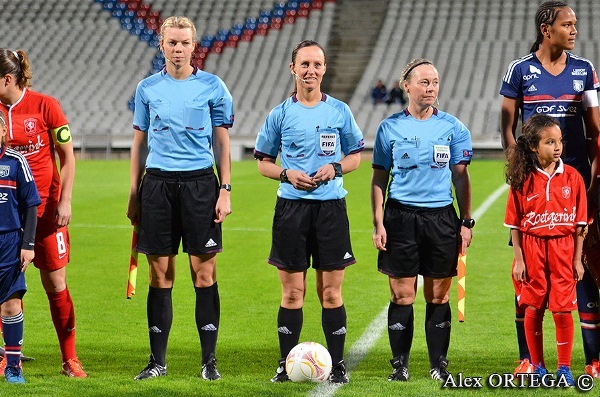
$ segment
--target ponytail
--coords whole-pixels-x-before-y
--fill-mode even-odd
[[[22,50],[13,51],[6,49],[0,49],[0,76],[5,76],[10,74],[15,76],[16,84],[21,90],[31,86],[30,81],[32,77],[32,73],[30,68],[30,64],[26,53]]]

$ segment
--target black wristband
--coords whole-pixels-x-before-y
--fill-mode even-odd
[[[342,175],[342,167],[340,163],[336,162],[331,162],[333,163],[329,163],[333,166],[335,173],[335,177],[341,177]]]
[[[232,188],[230,184],[221,184],[220,189],[224,189],[230,192],[231,192],[231,188]]]
[[[461,220],[461,226],[471,229],[475,226],[475,219],[465,218]]]
[[[287,169],[283,169],[280,175],[280,181],[283,183],[289,183],[289,180],[287,176]]]

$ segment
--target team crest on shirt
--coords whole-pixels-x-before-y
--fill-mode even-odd
[[[331,156],[331,155],[335,154],[336,146],[336,134],[320,134],[320,147],[323,154],[327,156]]]
[[[569,186],[563,186],[562,189],[562,197],[566,199],[569,199],[571,195],[571,187]]]
[[[577,92],[582,92],[584,89],[584,85],[583,80],[573,80],[573,89]]]
[[[0,166],[0,177],[5,177],[9,176],[10,170],[10,166],[2,165],[4,166]]]
[[[35,118],[28,118],[24,120],[24,129],[26,134],[29,135],[35,135],[37,132],[37,119]]]

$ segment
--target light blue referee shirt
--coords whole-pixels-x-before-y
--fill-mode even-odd
[[[195,68],[193,72],[186,80],[175,80],[164,70],[146,78],[138,84],[135,97],[134,128],[148,133],[148,144],[149,152],[146,162],[146,168],[155,168],[165,171],[189,171],[213,167],[214,159],[211,152],[213,127],[231,127],[234,121],[232,96],[221,79],[214,75]]]
[[[457,118],[447,113],[434,109],[432,116],[425,120],[416,120],[406,109],[402,112],[397,113],[383,120],[378,127],[373,154],[372,167],[390,171],[391,180],[389,187],[388,197],[406,205],[433,208],[445,207],[453,202],[450,164],[469,164],[472,157],[472,146],[470,132]]]
[[[334,162],[339,162],[343,156],[362,151],[364,147],[363,135],[354,118],[347,104],[323,93],[322,99],[315,107],[309,107],[301,104],[294,95],[273,109],[267,117],[258,134],[255,147],[255,158],[268,157],[275,160],[280,153],[282,168],[300,170],[310,176],[314,175],[321,166]],[[346,196],[347,192],[343,187],[343,177],[338,177],[333,180],[321,184],[315,189],[308,191],[296,190],[291,183],[281,183],[277,192],[278,196],[287,199],[300,199],[325,200],[340,199]]]

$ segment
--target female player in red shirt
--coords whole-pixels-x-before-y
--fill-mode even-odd
[[[546,305],[552,313],[555,322],[558,357],[557,380],[561,380],[570,386],[575,385],[570,369],[574,329],[571,311],[577,310],[576,283],[583,278],[584,270],[581,258],[583,242],[582,232],[587,220],[587,206],[585,185],[582,177],[576,169],[562,162],[561,155],[563,150],[562,133],[558,122],[548,115],[534,115],[523,125],[522,135],[509,151],[506,178],[510,186],[504,225],[510,228],[514,251],[513,276],[518,305],[526,307],[524,325],[527,344],[534,367],[534,372],[541,376],[547,373],[544,360],[542,323]]]
[[[547,1],[539,5],[535,18],[536,38],[529,54],[511,62],[504,76],[500,93],[503,97],[501,127],[503,143],[505,150],[514,145],[518,129],[517,125],[519,117],[524,123],[535,114],[546,114],[556,119],[560,124],[565,145],[562,158],[565,163],[577,169],[583,178],[588,190],[588,208],[591,218],[595,211],[592,205],[597,189],[597,141],[600,130],[598,95],[600,84],[592,62],[573,53],[578,36],[576,15],[574,10],[563,1]],[[599,291],[589,271],[585,271],[583,280],[577,284],[578,309],[582,336],[586,373],[600,379],[600,322]],[[526,373],[532,370],[526,345],[523,326],[524,313],[517,307],[515,317],[520,362],[514,373]]]
[[[29,89],[32,75],[28,58],[23,50],[13,51],[0,48],[0,110],[6,113],[9,127],[8,145],[22,154],[27,160],[32,171],[42,202],[38,209],[38,223],[36,238],[34,266],[40,269],[41,280],[49,301],[52,318],[57,333],[62,356],[62,373],[71,377],[87,377],[76,355],[75,342],[75,321],[74,306],[66,282],[66,269],[70,256],[70,246],[67,226],[71,219],[71,200],[75,169],[75,160],[68,122],[57,100]],[[60,165],[58,169],[55,159],[57,153]]]

